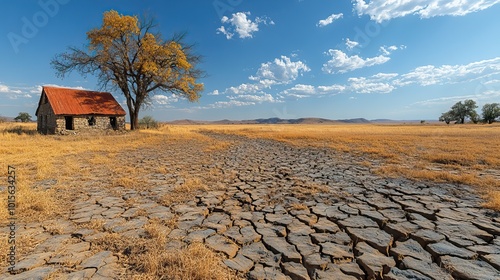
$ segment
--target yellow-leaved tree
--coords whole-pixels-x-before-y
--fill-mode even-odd
[[[89,42],[88,48],[82,49],[74,47],[69,47],[69,51],[55,56],[51,63],[59,76],[63,77],[74,70],[83,75],[91,74],[97,76],[102,87],[120,90],[126,98],[132,130],[138,129],[138,118],[141,107],[150,102],[152,95],[163,92],[185,97],[190,101],[198,100],[204,85],[196,81],[203,76],[203,71],[197,68],[201,57],[192,53],[192,46],[182,43],[184,35],[177,35],[169,40],[163,40],[160,34],[152,31],[155,27],[152,20],[139,20],[137,16],[120,15],[117,11],[112,10],[104,13],[102,27],[90,30],[87,34]]]

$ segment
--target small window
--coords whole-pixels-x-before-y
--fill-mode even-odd
[[[88,121],[89,126],[95,126],[96,122],[96,120],[94,116],[93,116],[89,118]]]

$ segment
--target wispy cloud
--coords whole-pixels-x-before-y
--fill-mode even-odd
[[[352,50],[353,49],[359,45],[359,42],[353,41],[352,41],[348,38],[347,38],[345,43],[348,50]]]
[[[329,49],[325,54],[332,57],[327,63],[323,64],[322,70],[326,73],[331,74],[340,73],[344,73],[356,70],[357,69],[383,64],[390,60],[390,57],[382,55],[370,58],[362,58],[357,55],[350,56],[340,50]]]
[[[490,101],[496,101],[499,96],[500,98],[500,91],[492,90],[491,91],[487,91],[475,94],[469,95],[463,95],[443,97],[425,100],[413,103],[409,106],[430,106],[448,104],[453,104],[457,102],[469,99],[475,100],[476,102],[483,101],[487,102]]]
[[[435,0],[413,0],[397,1],[375,0],[366,1],[364,0],[354,0],[354,10],[360,15],[369,15],[371,19],[379,23],[388,20],[414,14],[420,16],[420,18],[429,18],[437,16],[462,16],[489,8],[494,5],[500,2],[500,0],[457,0],[453,1]]]
[[[343,88],[342,92],[351,93],[389,93],[399,88],[412,85],[424,86],[453,84],[476,81],[480,81],[484,86],[483,92],[495,92],[492,85],[500,82],[500,57],[492,59],[479,61],[461,65],[446,65],[436,66],[430,65],[418,67],[407,73],[401,75],[396,73],[380,73],[367,77],[350,77],[345,85],[332,85]]]
[[[397,46],[393,45],[391,46],[384,46],[380,47],[380,52],[384,55],[388,56],[389,55],[393,52],[397,50],[401,50],[406,49],[406,46],[404,45]]]
[[[463,65],[443,65],[438,67],[431,65],[429,65],[418,67],[412,71],[401,76],[401,78],[395,81],[395,84],[399,86],[414,84],[425,86],[437,84],[450,84],[471,81],[488,77],[494,75],[500,75],[500,57],[497,58],[475,62]]]
[[[270,25],[274,25],[274,21],[266,17],[256,17],[253,21],[248,17],[251,15],[250,12],[236,12],[238,13],[232,14],[231,18],[223,16],[220,23],[224,24],[217,29],[217,34],[224,34],[228,40],[232,38],[237,33],[239,38],[252,38],[255,32],[259,31],[259,24]]]
[[[331,24],[336,20],[340,19],[344,16],[343,15],[342,13],[338,14],[333,14],[326,18],[327,19],[321,20],[317,23],[318,28],[319,27],[324,27]]]

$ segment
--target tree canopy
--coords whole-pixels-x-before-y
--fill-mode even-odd
[[[74,70],[83,75],[91,74],[97,76],[102,87],[120,90],[125,96],[130,116],[132,130],[138,128],[138,119],[140,108],[149,103],[152,95],[161,92],[168,93],[184,97],[191,101],[198,100],[204,85],[196,81],[203,76],[203,71],[197,68],[201,56],[194,54],[192,46],[183,43],[184,35],[175,35],[169,40],[163,40],[161,34],[153,32],[156,27],[152,20],[148,19],[139,21],[138,16],[121,15],[117,12],[112,10],[104,13],[102,26],[91,30],[86,34],[90,45],[85,49],[70,47],[68,52],[57,55],[51,63],[59,76],[63,77]]]
[[[452,121],[462,124],[466,122],[465,121],[468,117],[472,122],[477,123],[479,120],[479,116],[475,110],[478,106],[474,100],[468,99],[463,102],[461,101],[454,104],[448,112],[443,113],[439,119],[439,121],[445,121],[448,125]]]
[[[17,117],[14,118],[15,121],[18,122],[16,121],[25,122],[30,122],[32,120],[32,116],[29,113],[25,112],[20,112]]]
[[[498,103],[493,103],[489,104],[485,104],[482,108],[482,113],[483,121],[489,124],[490,124],[496,121],[497,118],[500,118],[500,104]]]

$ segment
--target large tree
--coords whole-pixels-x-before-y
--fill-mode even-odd
[[[496,119],[500,117],[500,104],[498,103],[493,103],[489,104],[485,104],[482,108],[482,115],[484,122],[488,123],[489,124],[494,123]]]
[[[104,13],[102,27],[90,30],[87,34],[89,42],[88,48],[82,49],[71,46],[67,52],[57,55],[51,63],[59,76],[63,77],[74,70],[83,75],[91,74],[97,76],[102,87],[121,91],[125,96],[130,116],[131,130],[138,129],[138,119],[140,108],[149,103],[152,95],[163,92],[185,97],[190,101],[198,100],[204,85],[196,81],[204,74],[197,66],[200,61],[200,57],[192,52],[192,46],[184,44],[182,35],[177,35],[169,40],[163,40],[160,34],[153,31],[156,27],[152,20],[140,20],[135,16],[122,15],[112,10]]]
[[[475,110],[477,107],[475,100],[465,100],[462,104],[462,101],[458,102],[452,106],[450,111],[443,113],[441,117],[440,116],[440,121],[444,121],[448,123],[452,120],[462,124],[465,123],[466,118],[469,118],[472,122],[477,123],[479,120],[479,116]]]

